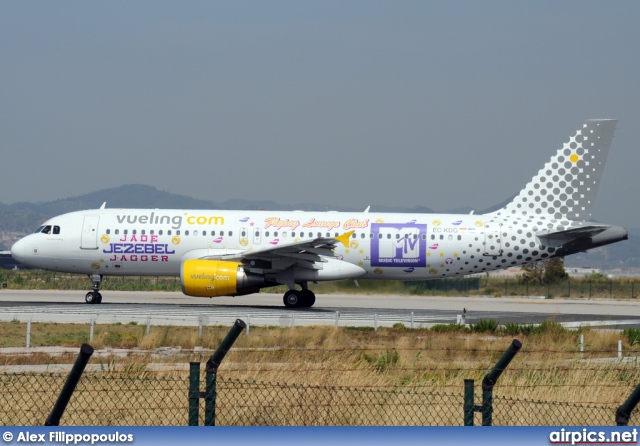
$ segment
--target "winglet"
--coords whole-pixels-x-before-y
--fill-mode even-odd
[[[351,236],[355,231],[356,230],[352,230],[350,231],[334,238],[339,241],[346,247],[348,247],[349,246],[348,241]]]

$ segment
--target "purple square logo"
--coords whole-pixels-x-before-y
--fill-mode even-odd
[[[371,226],[373,237],[371,241],[371,266],[396,267],[426,267],[426,238],[427,224],[422,224],[408,223],[402,224],[372,223]]]

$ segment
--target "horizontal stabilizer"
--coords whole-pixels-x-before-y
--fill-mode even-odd
[[[561,231],[551,232],[542,232],[535,234],[545,246],[558,246],[570,241],[578,239],[590,239],[610,228],[610,226],[595,226],[587,226],[569,229]]]

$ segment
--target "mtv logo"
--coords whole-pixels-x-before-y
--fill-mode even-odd
[[[372,224],[372,230],[374,237],[372,240],[372,253],[373,255],[372,264],[376,266],[405,266],[409,265],[422,266],[426,263],[426,241],[422,239],[422,234],[426,233],[426,225],[412,224]]]

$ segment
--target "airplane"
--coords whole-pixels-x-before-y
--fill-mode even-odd
[[[100,285],[105,276],[135,275],[180,277],[183,294],[199,297],[237,296],[255,293],[266,287],[285,284],[288,289],[282,299],[287,308],[312,307],[316,299],[308,284],[314,282],[353,279],[402,280],[406,281],[456,277],[502,269],[550,258],[572,254],[627,239],[628,231],[624,228],[590,221],[592,208],[617,121],[609,119],[593,119],[584,123],[510,202],[497,211],[477,215],[384,213],[364,212],[244,211],[207,210],[107,209],[104,203],[99,209],[73,212],[55,217],[12,245],[11,254],[19,262],[36,268],[71,273],[88,274],[93,286],[84,298],[87,304],[101,304]]]

